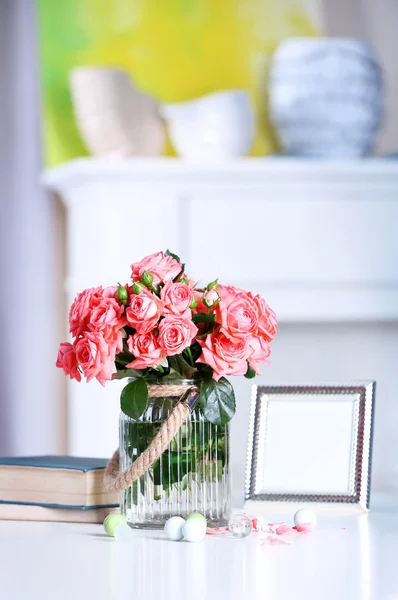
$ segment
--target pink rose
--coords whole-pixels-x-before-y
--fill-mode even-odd
[[[71,379],[75,379],[80,382],[81,380],[81,374],[78,369],[78,364],[75,349],[71,343],[65,343],[60,343],[60,345],[56,362],[56,366],[63,369],[65,375],[69,375]]]
[[[221,299],[216,308],[216,319],[220,324],[222,333],[231,338],[244,338],[257,333],[258,322],[259,318],[258,309],[256,303],[251,299],[247,293],[242,290],[233,289],[228,291],[224,286],[220,286],[220,291]]]
[[[220,296],[225,297],[231,295],[237,296],[241,295],[245,295],[247,292],[244,290],[240,288],[235,287],[235,286],[219,284],[218,289]]]
[[[257,336],[254,336],[248,340],[248,344],[252,351],[252,352],[249,358],[249,365],[253,368],[257,375],[261,375],[259,367],[260,364],[269,365],[269,361],[267,360],[270,355],[270,348],[268,342],[262,338]]]
[[[69,318],[70,331],[73,336],[78,336],[86,330],[88,320],[92,310],[103,298],[103,291],[101,285],[100,287],[87,289],[77,295],[70,309]]]
[[[217,381],[224,375],[244,375],[247,370],[247,362],[252,350],[245,339],[232,339],[221,333],[212,333],[203,340],[197,340],[202,348],[202,354],[196,362],[207,364],[214,370],[213,379]]]
[[[116,299],[116,294],[118,287],[119,286],[108,286],[103,289],[103,297],[106,298],[111,298]]]
[[[129,324],[140,334],[144,334],[154,329],[162,313],[162,302],[153,294],[148,290],[142,290],[140,294],[136,295],[132,295],[130,306],[126,309],[126,317]]]
[[[91,313],[88,317],[87,330],[92,331],[97,331],[102,332],[105,340],[109,342],[115,342],[115,349],[122,350],[122,342],[120,329],[126,325],[126,320],[123,316],[124,306],[118,303],[116,299],[111,297],[105,297],[101,299],[96,307],[92,309]]]
[[[258,328],[258,335],[262,336],[265,340],[270,342],[275,336],[278,324],[275,312],[273,310],[259,294],[254,296],[250,291],[248,295],[254,302],[256,304],[259,315]]]
[[[104,299],[109,301],[109,306],[114,306],[115,310],[121,315],[123,311],[123,306],[117,301],[116,296],[117,286],[110,286],[103,289],[100,285],[99,287],[87,289],[77,295],[71,307],[69,315],[70,332],[73,336],[77,337],[87,330],[89,322],[92,320],[92,313]]]
[[[196,335],[198,331],[198,329],[192,321],[188,312],[180,318],[173,315],[169,315],[160,322],[159,329],[158,343],[162,350],[162,355],[163,357],[175,355],[181,353],[185,348],[189,346]]]
[[[144,334],[136,334],[128,338],[127,342],[130,352],[134,355],[135,359],[125,367],[127,368],[142,369],[149,367],[156,367],[162,360],[162,356],[161,349],[156,338],[152,332]]]
[[[89,383],[95,377],[103,386],[107,380],[111,380],[113,375],[116,371],[114,360],[114,356],[111,352],[109,346],[100,332],[85,332],[81,338],[75,343],[76,357]]]
[[[107,337],[104,336],[104,338],[107,343],[109,348],[110,354],[114,355],[119,352],[123,351],[123,339],[122,330],[116,328],[111,330],[107,331]]]
[[[194,296],[192,288],[183,283],[175,283],[171,280],[168,280],[160,292],[161,299],[163,303],[163,314],[168,314],[172,313],[176,315],[181,315],[186,312],[193,300]]]
[[[148,256],[139,262],[131,264],[132,274],[132,279],[136,281],[140,280],[142,274],[146,271],[152,274],[153,278],[153,283],[156,284],[162,281],[166,281],[174,279],[181,272],[182,265],[170,256],[166,256],[162,251]]]

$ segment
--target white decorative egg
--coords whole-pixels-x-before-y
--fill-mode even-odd
[[[174,541],[180,541],[183,537],[183,529],[185,521],[182,517],[176,516],[167,520],[165,524],[164,529],[165,534],[168,539]]]
[[[185,540],[189,542],[200,542],[205,538],[206,534],[206,524],[201,520],[197,518],[191,518],[184,523],[183,530],[183,535]]]
[[[314,526],[316,525],[316,516],[314,512],[312,510],[303,508],[297,511],[294,516],[294,523],[296,527],[301,526],[305,524],[310,524]]]

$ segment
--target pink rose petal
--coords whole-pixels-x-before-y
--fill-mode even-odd
[[[252,524],[252,532],[255,533],[262,533],[265,531],[264,526],[262,519],[254,515],[249,515],[251,514],[243,513],[251,520]]]
[[[275,533],[278,535],[291,535],[295,533],[292,527],[287,526],[283,524],[276,528]]]
[[[301,525],[293,527],[294,530],[301,533],[308,533],[313,531],[314,527],[315,526],[311,523],[305,523]]]
[[[229,535],[229,531],[228,527],[223,528],[219,527],[214,527],[216,528],[207,528],[205,532],[209,535],[221,536],[219,535]]]
[[[291,545],[290,542],[288,542],[279,538],[271,537],[273,536],[269,536],[262,541],[262,545]]]

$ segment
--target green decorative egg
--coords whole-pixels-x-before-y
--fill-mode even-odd
[[[107,535],[113,538],[115,534],[115,530],[117,526],[122,524],[126,524],[127,522],[124,516],[116,513],[112,513],[107,516],[104,521],[103,524],[104,529]]]

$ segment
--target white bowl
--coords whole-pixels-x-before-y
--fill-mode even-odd
[[[165,105],[161,106],[160,111],[167,123],[170,138],[177,153],[186,159],[198,161],[226,160],[247,154],[253,142],[255,131],[255,119],[248,94],[242,90],[228,90],[214,93],[186,102]]]

